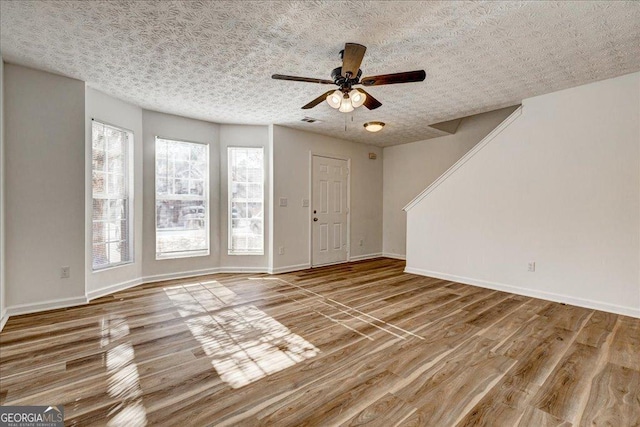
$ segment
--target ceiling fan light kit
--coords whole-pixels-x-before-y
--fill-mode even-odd
[[[380,107],[381,103],[363,89],[353,87],[357,85],[374,86],[425,81],[426,75],[424,70],[365,77],[361,79],[362,73],[360,67],[366,50],[365,46],[354,43],[345,43],[345,49],[341,52],[342,66],[334,69],[331,73],[332,80],[283,75],[277,74],[272,75],[272,79],[325,84],[336,84],[339,89],[326,92],[302,107],[302,109],[311,109],[325,100],[333,108],[346,113],[350,112],[363,105],[370,110]]]
[[[381,130],[382,130],[385,125],[385,123],[380,121],[371,121],[373,122],[368,122],[363,125],[366,130],[370,132],[377,132]]]
[[[343,97],[343,93],[339,90],[337,90],[332,93],[329,94],[326,99],[327,103],[333,108],[336,109],[340,107]]]
[[[366,95],[362,93],[355,89],[354,89],[347,93],[343,93],[339,90],[337,90],[327,96],[326,101],[332,108],[337,109],[342,112],[350,112],[359,107],[363,105],[366,99]]]
[[[345,96],[341,102],[340,106],[338,110],[345,113],[351,112],[355,109],[347,95],[345,93]]]
[[[354,89],[349,93],[349,97],[354,108],[357,108],[363,105],[366,99],[366,94],[362,93],[356,89]]]

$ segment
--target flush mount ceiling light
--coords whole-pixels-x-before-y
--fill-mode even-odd
[[[381,130],[382,130],[385,125],[385,123],[384,122],[376,121],[371,121],[373,122],[368,122],[363,125],[367,131],[372,132],[377,132]]]

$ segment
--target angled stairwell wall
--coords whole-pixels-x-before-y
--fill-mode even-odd
[[[510,292],[640,317],[640,72],[528,99],[506,122],[493,132],[407,206],[407,271]],[[535,262],[535,272],[528,272],[529,262]]]
[[[474,115],[443,123],[453,134],[410,143],[384,147],[383,155],[383,256],[404,259],[406,254],[406,215],[402,208],[418,193],[440,176],[510,115],[518,106],[512,106],[505,108]]]

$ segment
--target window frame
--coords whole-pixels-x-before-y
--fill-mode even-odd
[[[235,145],[231,146],[227,146],[227,232],[227,254],[230,256],[265,256],[265,227],[266,205],[265,198],[266,176],[265,151],[265,146],[244,146]],[[233,244],[232,229],[233,220],[232,213],[232,185],[234,181],[231,178],[232,167],[231,166],[231,151],[236,149],[255,150],[260,150],[262,155],[262,175],[261,186],[262,220],[262,246],[260,251],[241,251],[233,249],[232,244]]]
[[[211,168],[210,145],[211,144],[174,138],[164,137],[156,135],[154,139],[154,179],[153,183],[154,193],[154,248],[156,261],[185,258],[210,256],[211,252],[211,246],[210,225],[211,221],[210,172]],[[206,249],[189,251],[163,252],[158,252],[158,215],[157,211],[158,195],[157,189],[158,171],[157,165],[158,159],[157,145],[159,139],[169,142],[192,144],[205,147],[206,169],[204,174],[203,197],[205,212],[204,220],[205,220]],[[181,200],[174,198],[166,197],[161,200]],[[199,200],[195,199],[185,198],[185,200]]]
[[[99,119],[91,118],[91,169],[90,182],[91,194],[90,201],[91,205],[90,214],[91,231],[90,235],[91,259],[91,272],[95,273],[135,263],[135,223],[134,200],[135,196],[134,191],[134,172],[133,168],[134,162],[134,132],[128,129],[114,125]],[[94,148],[93,144],[94,134],[94,123],[117,130],[127,135],[127,141],[124,148],[127,151],[123,157],[124,161],[123,168],[124,177],[123,181],[126,186],[126,205],[126,220],[128,231],[128,237],[127,241],[129,255],[128,260],[114,263],[110,263],[96,267],[95,268],[93,255],[94,237],[93,224],[94,226],[93,209],[93,203],[95,199],[93,185],[93,160]],[[115,200],[108,197],[98,199],[105,200]],[[104,185],[108,186],[108,182]]]

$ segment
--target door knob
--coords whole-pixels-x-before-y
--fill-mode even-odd
[[[316,218],[315,216],[313,219],[314,222],[317,222],[318,220],[317,216]]]

